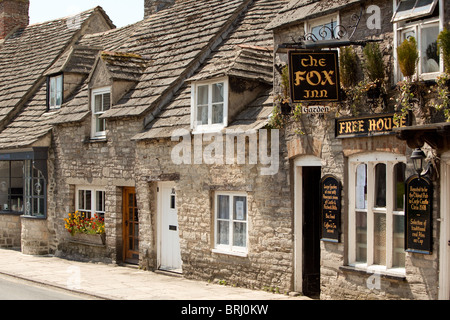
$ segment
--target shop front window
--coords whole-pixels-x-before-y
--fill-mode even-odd
[[[25,199],[25,215],[35,217],[44,217],[46,214],[46,180],[43,172],[34,166],[34,160],[26,160],[24,168],[24,181],[25,189],[24,187]]]
[[[350,161],[349,180],[349,203],[350,207],[349,216],[349,237],[350,241],[349,248],[350,264],[359,267],[369,268],[376,267],[376,270],[394,270],[398,271],[405,267],[404,234],[404,199],[405,191],[404,187],[406,166],[404,157],[387,154],[369,154],[359,157],[355,157]]]
[[[23,212],[23,203],[24,184],[23,173],[24,161],[0,161],[0,212]]]

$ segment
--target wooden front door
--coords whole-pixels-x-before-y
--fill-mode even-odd
[[[135,264],[139,264],[139,217],[137,205],[136,194],[135,188],[125,188],[123,196],[123,220],[124,248],[124,261],[130,263]]]

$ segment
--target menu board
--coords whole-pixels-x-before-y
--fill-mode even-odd
[[[432,207],[433,191],[432,184],[427,178],[414,175],[407,180],[406,185],[406,189],[405,236],[405,250],[409,252],[428,254],[432,254]]]
[[[342,191],[341,183],[334,176],[328,175],[321,179],[321,193],[322,229],[322,241],[336,242],[340,242],[341,207],[341,189]]]

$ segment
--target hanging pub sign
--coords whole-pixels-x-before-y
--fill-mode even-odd
[[[338,53],[334,50],[328,51],[313,52],[305,51],[290,51],[289,55],[290,85],[291,99],[293,103],[321,101],[322,102],[335,102],[339,100],[340,83],[338,61]]]
[[[432,254],[432,204],[433,192],[432,183],[426,178],[415,175],[406,180],[406,187],[405,228],[405,250],[409,252],[428,254]]]
[[[389,114],[378,114],[364,117],[336,119],[336,138],[358,137],[365,136],[384,135],[393,133],[393,129],[399,127],[404,127],[409,126],[411,117],[407,115],[403,116],[400,114],[391,113]]]
[[[325,175],[321,181],[321,202],[322,220],[321,218],[322,226],[322,241],[336,242],[340,242],[341,197],[341,190],[342,190],[340,181],[331,175]]]

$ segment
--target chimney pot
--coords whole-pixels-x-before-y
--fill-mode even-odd
[[[148,18],[149,16],[167,8],[168,8],[174,4],[176,0],[145,0],[144,3],[144,19]]]
[[[17,27],[24,28],[29,25],[29,0],[0,0],[0,40],[3,39],[12,31]]]

